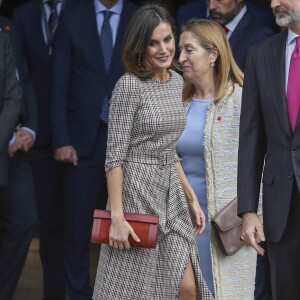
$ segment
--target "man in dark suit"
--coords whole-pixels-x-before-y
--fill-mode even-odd
[[[243,0],[237,0],[219,1],[215,0],[199,1],[193,2],[179,9],[177,15],[177,20],[179,24],[183,24],[191,18],[193,17],[204,18],[209,18],[217,22],[224,27],[236,62],[241,69],[244,70],[247,52],[249,47],[271,36],[275,33],[271,27],[261,22],[254,16],[260,16],[260,11],[263,16],[263,10],[255,6],[248,1],[244,4]]]
[[[52,103],[52,117],[53,145],[55,149],[55,157],[63,166],[64,177],[65,243],[65,273],[67,281],[67,293],[71,299],[91,299],[91,290],[89,286],[89,247],[93,212],[96,205],[97,199],[101,198],[101,206],[105,209],[107,196],[104,167],[106,147],[108,112],[108,102],[115,84],[124,72],[121,61],[121,48],[127,24],[137,6],[126,0],[113,0],[109,1],[87,0],[72,10],[65,11],[59,26],[54,47]]]
[[[9,141],[13,134],[19,115],[21,108],[21,102],[22,94],[20,86],[17,79],[15,63],[13,51],[10,44],[9,37],[7,34],[2,32],[0,35],[0,96],[0,126],[1,130],[0,135],[0,186],[2,187],[7,184],[8,160],[8,149]]]
[[[0,129],[0,218],[0,299],[12,299],[13,293],[23,266],[20,262],[20,255],[24,257],[23,264],[26,257],[23,250],[27,251],[29,242],[25,240],[25,250],[22,241],[23,236],[18,234],[19,232],[12,226],[14,222],[15,213],[19,208],[15,209],[8,201],[13,200],[6,197],[7,188],[10,181],[8,173],[9,166],[8,151],[9,141],[13,135],[14,130],[21,110],[22,96],[21,87],[17,79],[14,55],[10,44],[9,35],[1,30],[0,35]],[[14,223],[23,222],[21,213],[15,214],[21,219]],[[23,249],[14,248],[19,244]],[[14,241],[14,238],[18,238],[20,241]],[[13,269],[22,267],[20,270]]]
[[[190,19],[195,18],[207,18],[209,14],[208,9],[206,4],[206,0],[195,0],[180,6],[177,10],[176,19],[178,24],[181,25],[185,23]],[[244,1],[247,6],[249,12],[254,18],[259,20],[276,31],[279,31],[279,27],[276,25],[275,21],[274,16],[271,10],[266,9],[266,7],[268,0],[262,2],[262,0],[246,0]]]
[[[64,278],[63,245],[63,201],[64,201],[61,177],[61,172],[58,163],[54,160],[51,142],[50,108],[51,90],[51,79],[52,57],[53,39],[61,13],[70,3],[70,7],[75,4],[76,0],[51,2],[40,0],[33,0],[16,9],[14,15],[14,22],[20,36],[30,74],[37,97],[39,124],[37,131],[35,144],[29,153],[30,161],[32,166],[37,200],[40,226],[39,230],[40,242],[40,255],[43,268],[43,275],[44,283],[43,290],[45,299],[65,299]]]
[[[33,180],[30,165],[26,153],[33,145],[37,128],[37,111],[35,94],[27,72],[28,70],[23,57],[22,48],[15,29],[12,23],[4,17],[0,16],[0,31],[6,32],[9,36],[14,51],[17,69],[23,93],[22,109],[15,131],[10,140],[8,150],[9,157],[8,162],[8,183],[2,190],[2,194],[0,202],[2,214],[0,218],[2,232],[0,239],[0,299],[13,299],[13,295],[25,263],[29,246],[37,223],[37,216]]]
[[[299,1],[291,0],[280,1],[272,0],[271,6],[275,14],[278,25],[288,27],[288,29],[252,48],[249,52],[246,65],[241,115],[238,178],[238,212],[243,218],[242,236],[261,256],[265,253],[258,243],[266,238],[268,247],[271,272],[272,295],[274,300],[294,300],[299,299],[300,291],[299,283],[300,267],[300,237],[299,233],[300,223],[300,197],[299,193],[300,181],[300,117],[298,113],[300,104],[299,74],[300,66],[300,10]],[[256,215],[261,181],[261,175],[263,184],[263,227]]]

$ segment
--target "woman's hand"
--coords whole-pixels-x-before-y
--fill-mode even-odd
[[[188,205],[191,218],[193,226],[195,229],[195,234],[198,235],[199,235],[204,231],[205,227],[205,216],[201,208],[197,199],[192,199],[194,200],[188,201]]]
[[[188,203],[190,215],[195,232],[196,235],[200,235],[203,231],[205,227],[205,216],[199,204],[197,197],[194,192],[192,188],[185,175],[180,162],[178,160],[175,164],[175,165],[177,169],[179,177],[181,181],[183,189],[186,199]]]
[[[128,241],[128,238],[130,234],[136,242],[140,242],[140,240],[135,233],[130,224],[123,218],[112,218],[112,221],[110,229],[109,238],[109,245],[114,248],[122,250],[123,249],[130,249],[130,245]]]

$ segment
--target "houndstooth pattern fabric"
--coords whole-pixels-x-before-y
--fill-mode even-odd
[[[158,214],[160,219],[157,249],[132,248],[128,250],[117,250],[102,244],[95,284],[93,299],[102,300],[177,300],[181,279],[187,264],[191,261],[195,271],[197,291],[197,300],[204,299],[213,299],[204,281],[200,270],[198,254],[196,248],[193,230],[186,201],[175,165],[175,161],[179,159],[174,150],[178,139],[185,126],[185,111],[182,101],[182,90],[183,82],[181,76],[170,70],[171,76],[170,80],[163,82],[152,80],[141,81],[132,75],[126,73],[117,83],[111,100],[109,118],[107,155],[105,167],[107,171],[118,166],[122,166],[123,172],[123,191],[122,198],[124,211],[131,212],[153,214]]]

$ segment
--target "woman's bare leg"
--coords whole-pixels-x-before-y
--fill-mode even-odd
[[[179,296],[179,300],[195,300],[196,298],[196,288],[194,271],[192,266],[191,262],[190,262],[187,267],[184,274],[180,284]]]

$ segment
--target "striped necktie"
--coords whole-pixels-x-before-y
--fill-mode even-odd
[[[59,16],[58,13],[57,8],[57,4],[60,2],[57,0],[49,0],[48,3],[50,9],[50,13],[48,21],[49,32],[50,34],[48,44],[51,45],[53,41],[54,36],[57,29]]]

